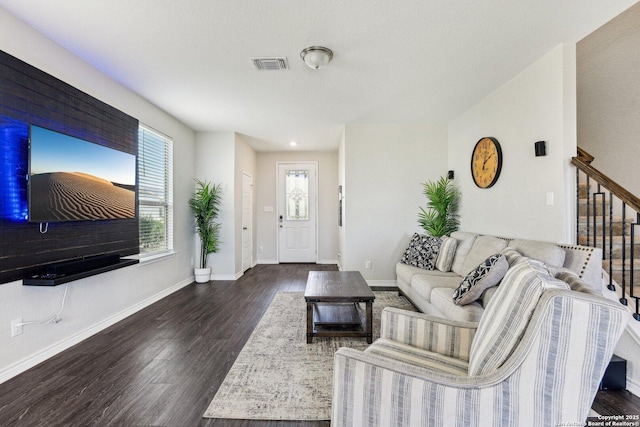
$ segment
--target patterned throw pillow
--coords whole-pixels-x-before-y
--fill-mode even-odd
[[[440,248],[441,242],[440,238],[415,233],[412,238],[407,249],[406,250],[401,259],[401,263],[421,268],[427,270],[433,270],[435,266],[435,262]]]
[[[455,291],[453,297],[454,303],[458,305],[466,305],[478,299],[486,289],[496,285],[500,282],[507,272],[509,265],[504,255],[496,254],[491,256],[481,263],[463,279],[459,286]]]
[[[435,265],[436,269],[437,269],[443,272],[447,272],[451,271],[452,266],[456,251],[457,247],[457,241],[455,238],[447,237],[442,237],[440,249],[437,258]]]

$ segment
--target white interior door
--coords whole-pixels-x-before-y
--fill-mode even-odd
[[[299,163],[278,163],[278,196],[277,229],[279,234],[278,239],[278,249],[279,263],[316,263],[317,257],[317,162],[301,162]]]
[[[243,173],[242,190],[242,270],[243,272],[252,267],[253,259],[252,261],[253,245],[252,241],[253,207],[253,178],[250,174]]]

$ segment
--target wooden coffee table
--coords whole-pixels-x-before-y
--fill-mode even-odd
[[[372,291],[362,276],[359,271],[310,271],[304,296],[307,304],[307,343],[312,343],[313,337],[366,337],[368,343],[372,343],[372,305],[375,297]],[[365,316],[361,312],[360,303],[366,303]]]

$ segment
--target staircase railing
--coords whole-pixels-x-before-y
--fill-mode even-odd
[[[609,289],[615,291],[613,275],[614,219],[613,210],[615,198],[617,203],[621,203],[621,275],[616,283],[621,287],[621,293],[620,302],[624,305],[628,305],[627,296],[635,300],[634,318],[640,321],[640,295],[636,295],[634,287],[635,246],[635,228],[640,225],[640,199],[631,193],[591,165],[595,158],[578,146],[578,155],[572,158],[572,163],[576,168],[576,240],[580,243],[595,247],[599,246],[599,239],[603,253],[603,260],[608,260]],[[580,201],[581,197],[580,183],[585,183],[586,191],[586,217],[581,221]],[[635,213],[635,223],[632,218],[627,221],[627,213],[630,209]],[[596,181],[595,191],[591,191],[591,181]],[[581,230],[585,234],[581,237]],[[629,241],[627,246],[627,236]]]

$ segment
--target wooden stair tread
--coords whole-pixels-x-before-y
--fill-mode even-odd
[[[584,216],[580,215],[582,216],[578,216],[578,221],[581,223],[585,223],[588,219],[591,224],[593,221],[593,215],[588,216]],[[622,216],[614,215],[612,222],[615,223],[622,223]],[[625,219],[625,223],[631,223],[635,222],[635,218],[627,216]],[[596,223],[602,223],[602,215],[596,215]],[[608,225],[609,221],[609,216],[605,215],[605,221]]]
[[[610,262],[611,262],[612,269],[617,270],[622,268],[623,264],[622,259],[615,259],[611,260],[602,260],[603,268],[608,269]],[[633,265],[633,270],[640,270],[640,259],[635,259]],[[624,266],[628,269],[630,268],[631,264],[630,260],[626,259],[624,262]]]

